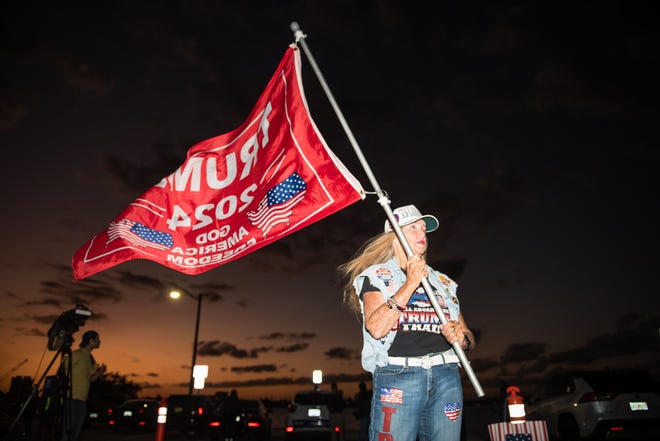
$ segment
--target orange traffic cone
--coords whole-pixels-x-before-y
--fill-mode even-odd
[[[522,396],[517,395],[521,390],[515,386],[511,386],[506,389],[507,394],[509,394],[506,399],[507,400],[509,419],[512,424],[520,423],[524,423],[526,421],[525,414],[524,401]]]
[[[164,441],[165,435],[165,430],[167,415],[167,407],[166,398],[163,398],[161,405],[158,409],[157,425],[156,432],[156,441]]]

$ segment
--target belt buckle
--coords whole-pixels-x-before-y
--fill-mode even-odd
[[[421,367],[428,370],[429,369],[432,367],[432,361],[430,356],[429,355],[425,355],[421,357],[421,359],[420,363]]]

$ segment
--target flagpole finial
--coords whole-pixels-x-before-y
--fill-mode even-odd
[[[296,43],[300,40],[305,38],[306,37],[300,27],[298,23],[299,22],[294,21],[290,23],[290,28],[293,33],[294,33],[295,41]]]

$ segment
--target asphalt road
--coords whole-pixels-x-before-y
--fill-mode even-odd
[[[80,441],[152,441],[156,440],[156,435],[154,432],[144,433],[128,432],[116,434],[110,431],[91,429],[84,432]],[[166,432],[164,440],[169,441],[209,441],[209,436],[200,436],[198,437]],[[284,431],[281,429],[272,429],[270,440],[284,440]],[[358,441],[358,433],[346,431],[345,441]]]
[[[80,441],[210,441],[209,436],[191,436],[170,431],[166,431],[164,440],[157,440],[155,431],[145,432],[115,432],[106,428],[99,427],[83,429]],[[498,422],[499,411],[490,404],[466,406],[463,415],[463,434],[462,441],[489,441],[487,426],[491,423]],[[286,414],[286,408],[276,408],[271,411],[272,427],[270,441],[279,441],[284,439],[284,422]],[[359,421],[353,416],[354,409],[349,408],[345,411],[345,441],[358,441],[358,435]],[[35,434],[31,437],[22,435],[19,429],[8,436],[4,430],[0,432],[0,441],[22,441],[48,439],[40,437]]]
[[[464,411],[463,441],[490,441],[487,429],[488,424],[498,422],[499,411],[490,405],[466,407]],[[128,432],[119,434],[103,429],[88,429],[83,434],[83,438],[79,441],[157,441],[155,432],[144,433]],[[271,413],[272,421],[272,428],[270,440],[277,441],[284,439],[284,421],[287,409],[274,409]],[[354,409],[345,409],[346,428],[344,441],[358,441],[359,424],[353,415]],[[165,432],[165,441],[209,441],[209,436],[191,436],[170,432]]]
[[[142,433],[138,432],[127,432],[117,433],[101,428],[85,430],[80,441],[156,441],[156,436],[155,432]],[[276,408],[271,411],[272,427],[270,439],[272,441],[284,439],[284,422],[286,415],[286,408]],[[346,409],[345,414],[346,427],[345,436],[345,441],[358,441],[358,422],[353,415],[353,409]],[[209,435],[199,436],[193,436],[174,432],[166,431],[164,441],[210,441]]]

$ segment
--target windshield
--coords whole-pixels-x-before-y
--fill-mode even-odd
[[[583,377],[595,391],[608,391],[618,393],[632,393],[651,392],[660,393],[659,382],[646,372],[640,371],[604,371],[602,372],[587,372],[583,374]]]
[[[340,406],[340,401],[338,397],[334,394],[328,393],[300,393],[296,395],[295,402],[299,404],[306,405],[326,405],[332,408],[336,408]]]

